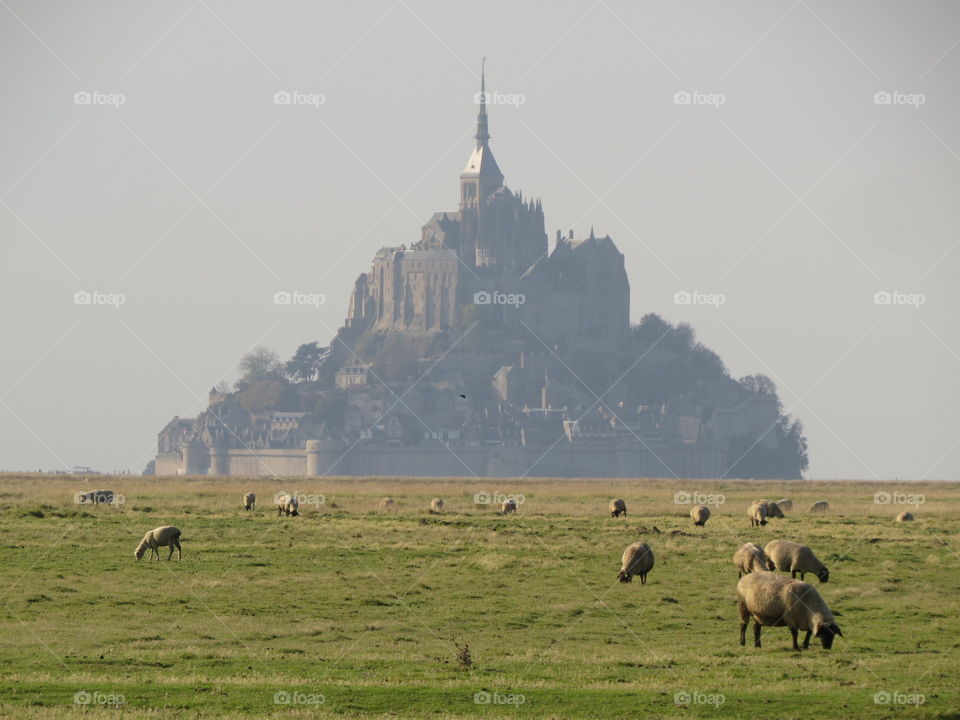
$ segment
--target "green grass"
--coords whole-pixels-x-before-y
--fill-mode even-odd
[[[960,592],[960,487],[951,484],[891,485],[844,483],[609,481],[316,480],[103,478],[90,480],[0,476],[0,717],[52,718],[80,712],[87,716],[240,718],[359,717],[423,718],[512,717],[547,718],[729,717],[748,718],[960,718],[957,597]],[[741,542],[792,538],[809,544],[830,567],[832,580],[820,588],[844,632],[832,649],[793,653],[786,628],[765,628],[762,648],[739,647],[732,554]],[[183,529],[184,562],[136,563],[132,551],[145,531],[166,523]],[[651,543],[657,561],[646,585],[617,583],[622,548],[639,538]],[[679,490],[726,495],[705,528],[695,528],[673,496]],[[792,497],[794,511],[765,528],[751,529],[744,510],[753,498]],[[278,489],[326,495],[325,505],[302,506],[302,518],[278,518],[270,500]],[[874,504],[874,491],[895,489],[925,496],[914,523],[893,523],[900,506]],[[503,517],[473,503],[478,490],[525,494],[518,516]],[[121,508],[74,506],[74,491],[109,486],[126,497]],[[923,695],[922,705],[876,704],[880,692]],[[626,498],[629,516],[613,520],[605,509],[614,496]],[[386,494],[398,499],[398,514],[377,514],[375,505]],[[824,498],[832,504],[828,516],[807,516],[806,505]],[[75,704],[75,694],[85,692],[123,705]],[[257,492],[259,510],[244,513],[239,501],[249,488]],[[424,510],[434,495],[446,500],[443,516]],[[473,665],[461,667],[456,644],[468,645]],[[275,703],[275,694],[299,693],[297,704]],[[522,704],[476,702],[493,694]]]

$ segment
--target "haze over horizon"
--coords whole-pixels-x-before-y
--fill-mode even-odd
[[[551,246],[555,229],[611,236],[627,259],[633,323],[649,312],[694,326],[699,340],[719,354],[734,377],[760,373],[774,379],[786,408],[803,422],[810,447],[809,478],[960,479],[960,350],[956,283],[960,236],[960,8],[953,4],[749,2],[723,7],[702,2],[634,5],[609,0],[557,3],[548,14],[533,6],[492,1],[466,15],[456,4],[406,1],[316,6],[299,0],[277,7],[199,0],[164,4],[104,2],[84,7],[10,0],[0,7],[5,111],[0,118],[0,284],[8,342],[0,361],[0,470],[64,469],[76,465],[139,472],[156,451],[156,434],[173,415],[192,416],[203,408],[211,385],[237,379],[237,363],[254,345],[265,344],[287,358],[303,342],[329,343],[344,319],[353,282],[381,246],[414,243],[432,211],[457,207],[458,176],[473,144],[481,58],[486,55],[491,141],[508,186],[543,201]],[[272,296],[283,289],[324,295],[320,307],[276,305]],[[121,306],[75,303],[75,292],[122,294]],[[720,306],[677,303],[678,292],[722,295]]]

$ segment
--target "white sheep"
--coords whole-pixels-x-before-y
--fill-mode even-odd
[[[826,513],[829,509],[829,503],[826,501],[816,501],[809,506],[808,512],[811,513],[821,514]]]
[[[689,515],[694,522],[694,526],[704,526],[710,516],[710,511],[708,507],[704,505],[696,505],[691,508]]]
[[[743,576],[752,572],[769,571],[768,561],[763,549],[757,544],[748,542],[741,545],[735,553],[733,557],[734,562],[738,570],[738,578]]]
[[[388,512],[397,512],[397,506],[396,502],[393,498],[389,497],[385,497],[379,502],[378,506],[381,511]]]
[[[783,511],[790,511],[793,509],[793,505],[792,500],[784,498],[776,501],[776,505]]]
[[[430,512],[438,514],[443,512],[444,501],[440,498],[433,498],[430,503]]]
[[[632,582],[632,575],[640,575],[641,584],[645,584],[647,576],[654,566],[655,561],[653,552],[647,543],[638,541],[632,544],[625,549],[622,556],[622,566],[617,578],[622,583]]]
[[[914,517],[913,514],[907,511],[902,511],[896,518],[896,522],[905,522],[914,521]]]
[[[501,514],[505,515],[508,514],[517,512],[517,503],[513,498],[509,498],[504,500],[501,506]]]
[[[767,523],[767,505],[760,503],[752,503],[746,512],[751,522],[751,527],[760,526],[765,526]]]
[[[768,543],[764,549],[770,570],[776,569],[790,573],[793,578],[800,572],[800,580],[804,579],[806,573],[815,574],[821,582],[825,583],[829,581],[829,570],[815,555],[809,547],[795,542],[784,540],[775,540]]]
[[[256,500],[256,495],[251,492],[244,494],[244,506],[245,510],[249,511],[254,509],[255,504]]]
[[[134,555],[139,562],[148,547],[151,551],[150,559],[153,560],[154,554],[159,562],[158,547],[169,547],[168,561],[171,560],[174,548],[178,551],[178,562],[182,557],[182,549],[179,540],[182,532],[174,526],[162,526],[147,532],[135,550]]]
[[[610,515],[615,518],[622,514],[626,517],[627,511],[625,501],[622,499],[615,499],[610,501],[609,506]]]
[[[811,635],[819,638],[824,649],[831,649],[834,637],[843,635],[828,607],[816,589],[812,585],[773,573],[750,573],[739,579],[737,588],[740,629],[740,646],[745,645],[745,632],[752,616],[755,624],[754,631],[755,647],[761,647],[761,626],[785,626],[789,628],[793,639],[793,650],[800,651],[797,641],[799,629],[806,631],[803,648],[808,648]]]
[[[299,504],[297,497],[288,495],[282,495],[277,499],[278,509],[278,516],[299,516],[298,508]]]

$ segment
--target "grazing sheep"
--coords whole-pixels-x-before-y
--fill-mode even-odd
[[[767,523],[767,505],[760,503],[753,503],[748,509],[747,514],[751,521],[751,527],[760,526],[765,526]]]
[[[785,516],[781,507],[776,503],[772,501],[764,499],[754,501],[754,504],[763,504],[766,508],[767,514],[767,518],[770,519],[776,518],[785,519]]]
[[[627,547],[622,556],[622,567],[618,575],[619,582],[624,583],[632,582],[632,575],[640,575],[641,584],[645,584],[647,575],[654,566],[654,555],[648,543],[638,541]]]
[[[733,557],[734,562],[738,570],[738,578],[753,572],[769,571],[768,561],[763,549],[758,545],[754,543],[744,543],[736,552]]]
[[[914,521],[914,517],[913,514],[907,511],[903,511],[896,518],[896,522],[905,522]]]
[[[147,532],[135,550],[134,555],[139,562],[148,547],[151,551],[150,560],[155,554],[158,561],[160,560],[158,547],[169,547],[168,561],[171,560],[174,548],[178,551],[178,561],[182,559],[182,549],[179,540],[181,532],[178,528],[171,526],[163,526]]]
[[[776,505],[783,511],[790,511],[793,509],[793,505],[792,500],[784,498],[776,501]]]
[[[378,506],[381,511],[388,512],[396,512],[397,508],[397,505],[394,499],[390,497],[385,497],[380,501]]]
[[[808,510],[809,513],[816,513],[821,514],[826,513],[829,509],[829,503],[826,501],[818,501],[811,504]]]
[[[501,513],[504,515],[517,512],[517,504],[515,500],[511,498],[507,498],[509,499],[504,500],[501,507]]]
[[[298,508],[299,506],[299,501],[295,496],[285,495],[281,495],[278,499],[278,516],[283,515],[288,517],[291,516],[299,516]]]
[[[244,499],[244,506],[245,510],[249,511],[254,509],[256,498],[254,493],[250,492],[245,494]]]
[[[755,647],[761,647],[761,626],[785,626],[789,628],[793,639],[793,650],[800,651],[797,641],[799,629],[806,631],[803,648],[808,648],[811,635],[819,638],[824,649],[831,649],[834,637],[843,635],[828,607],[816,589],[812,585],[772,573],[751,573],[741,578],[737,585],[738,605],[740,625],[740,646],[745,645],[745,633],[751,617],[755,624],[754,631]]]
[[[442,513],[444,504],[442,498],[433,498],[430,503],[430,512],[438,514]]]
[[[710,511],[708,507],[704,505],[697,505],[692,507],[689,514],[694,523],[695,526],[704,526],[710,515]]]
[[[815,555],[809,547],[798,543],[784,540],[774,540],[767,544],[764,550],[767,557],[770,570],[778,569],[782,571],[790,572],[794,579],[799,572],[802,581],[806,573],[814,573],[822,583],[829,582],[829,570]]]
[[[609,510],[613,518],[619,517],[620,513],[626,516],[627,512],[625,501],[622,499],[615,499],[610,501],[609,506]]]

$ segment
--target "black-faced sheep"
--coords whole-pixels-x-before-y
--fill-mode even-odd
[[[816,575],[820,581],[825,583],[829,581],[829,570],[815,555],[809,547],[795,542],[784,540],[774,540],[767,544],[764,551],[767,557],[770,570],[776,569],[790,573],[794,579],[799,572],[802,581],[807,573],[811,573]]]
[[[256,498],[254,493],[251,492],[244,495],[244,506],[245,510],[249,511],[254,509]]]
[[[504,515],[517,512],[517,502],[513,498],[509,498],[504,500],[501,506],[501,513]]]
[[[760,526],[765,526],[767,523],[767,505],[760,503],[752,503],[746,512],[751,522],[751,527]]]
[[[733,557],[734,562],[738,570],[738,577],[754,572],[769,571],[768,561],[763,549],[757,544],[748,542],[740,546]]]
[[[776,573],[750,573],[740,579],[737,586],[738,606],[740,625],[740,646],[745,645],[745,632],[752,616],[754,623],[754,647],[761,647],[761,626],[785,626],[789,628],[792,636],[794,650],[800,651],[797,641],[800,629],[806,631],[803,648],[808,648],[811,635],[819,639],[825,649],[831,649],[834,637],[843,635],[828,607],[816,589],[812,585],[777,574]]]
[[[430,503],[430,512],[432,513],[439,514],[443,512],[444,503],[441,498],[433,498]]]
[[[609,506],[610,515],[615,518],[620,516],[622,513],[625,517],[627,513],[626,502],[622,499],[615,499],[610,501]]]
[[[907,511],[903,511],[896,518],[896,522],[905,522],[914,521],[914,517],[913,514]]]
[[[638,541],[632,544],[625,549],[622,556],[622,566],[617,578],[622,583],[632,582],[632,575],[640,575],[641,583],[645,585],[647,576],[654,566],[655,559],[652,550],[647,543]]]
[[[148,547],[151,551],[150,560],[154,557],[159,561],[158,547],[170,547],[168,561],[171,559],[175,547],[178,553],[178,562],[182,557],[182,549],[179,540],[182,531],[173,526],[162,526],[149,531],[143,538],[135,550],[134,554],[138,562],[143,556]]]
[[[695,526],[704,526],[710,516],[710,511],[708,507],[704,505],[695,505],[691,509],[689,514],[694,523]]]
[[[278,516],[282,515],[287,517],[292,516],[299,516],[298,507],[299,509],[299,502],[296,496],[283,495],[278,498]]]

